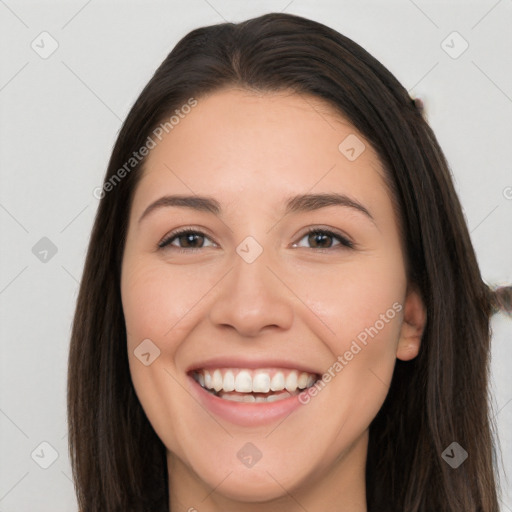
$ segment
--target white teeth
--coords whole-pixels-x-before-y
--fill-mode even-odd
[[[266,373],[257,373],[252,380],[252,391],[255,392],[265,393],[269,392],[270,388],[270,376]]]
[[[286,390],[290,392],[294,392],[297,388],[297,371],[293,371],[287,376],[286,381]]]
[[[301,389],[305,389],[307,386],[308,378],[308,374],[304,372],[302,372],[299,377],[297,381],[297,387]]]
[[[285,391],[283,392],[266,396],[256,396],[248,394],[226,393],[221,392],[219,397],[225,400],[240,402],[261,403],[268,402],[272,402],[282,400],[288,398],[292,396],[289,392]]]
[[[235,380],[235,390],[239,392],[249,393],[252,392],[252,379],[250,373],[245,370],[241,370],[238,374]]]
[[[241,395],[237,396],[238,395],[226,395],[221,397],[223,398],[223,399],[231,401],[235,401],[238,402],[243,400],[241,400],[242,396]]]
[[[224,376],[223,385],[223,387],[224,391],[228,391],[226,392],[233,391],[235,388],[235,380],[234,375],[232,371],[227,371]]]
[[[223,399],[231,401],[242,402],[254,402],[259,401],[252,395],[244,395],[228,394],[221,397],[223,398]]]
[[[289,393],[285,391],[285,392],[272,395],[269,395],[266,399],[267,402],[271,402],[280,400],[288,397],[291,396],[290,393]]]
[[[280,391],[285,389],[285,380],[284,376],[282,372],[277,372],[273,377],[270,384],[270,389],[273,391]]]
[[[223,388],[223,378],[221,373],[220,370],[216,369],[213,373],[212,382],[213,388],[217,391],[221,391],[219,390]]]
[[[194,377],[201,386],[228,400],[253,402],[255,397],[257,402],[272,401],[287,397],[300,390],[311,387],[316,380],[316,376],[310,373],[293,370],[262,369],[258,370],[242,369],[228,369],[218,368],[208,370],[204,369],[195,372]],[[248,395],[247,398],[227,393],[235,391],[239,393],[273,393],[266,397]]]

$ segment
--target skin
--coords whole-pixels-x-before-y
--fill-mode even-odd
[[[366,511],[365,473],[369,426],[386,397],[396,359],[409,360],[417,356],[426,320],[425,307],[415,289],[407,281],[402,243],[379,159],[367,141],[323,100],[290,92],[261,93],[231,88],[206,96],[150,151],[132,204],[122,269],[121,295],[127,330],[130,372],[139,399],[152,425],[167,449],[171,510],[224,511]],[[281,421],[256,427],[241,427],[209,414],[191,395],[185,370],[195,363],[214,356],[271,357],[304,362],[321,374],[349,349],[354,339],[396,304],[402,309],[307,403]],[[284,198],[297,194],[335,192],[348,195],[367,207],[375,222],[353,208],[333,205],[316,211],[283,214]],[[148,205],[165,194],[207,195],[222,203],[221,215],[177,207],[161,207],[137,222]],[[340,232],[356,244],[355,249],[344,248],[335,237],[315,245],[315,237],[307,239],[307,228],[318,226]],[[205,233],[187,246],[187,239],[174,238],[173,245],[159,250],[156,245],[171,232],[187,226]],[[160,349],[160,356],[149,366],[142,365],[133,351],[147,337]],[[354,134],[367,146],[357,159],[350,162],[337,146],[350,134]],[[235,250],[250,235],[264,248],[260,256],[249,265]],[[249,441],[261,451],[263,457],[249,469],[235,455]]]

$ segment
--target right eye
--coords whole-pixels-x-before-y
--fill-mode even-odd
[[[158,248],[161,249],[167,248],[173,250],[177,250],[180,252],[186,252],[195,251],[200,249],[203,247],[190,247],[189,244],[196,245],[209,238],[201,231],[185,228],[173,232],[166,236],[162,241],[158,243]],[[172,243],[176,240],[181,244],[185,244],[185,247],[177,247]]]

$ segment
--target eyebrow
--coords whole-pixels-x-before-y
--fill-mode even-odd
[[[291,197],[286,200],[285,207],[285,215],[291,213],[315,211],[330,206],[338,206],[352,208],[364,214],[375,224],[375,220],[367,208],[357,201],[344,194],[332,193],[322,193],[318,194],[304,194]],[[213,198],[205,196],[166,195],[151,203],[144,211],[139,219],[139,223],[152,212],[160,208],[173,207],[177,207],[188,208],[193,210],[212,213],[218,216],[222,211],[220,203]]]

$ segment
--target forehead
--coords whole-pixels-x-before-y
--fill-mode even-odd
[[[179,117],[179,121],[159,137],[152,136],[156,145],[146,158],[142,177],[135,196],[134,208],[143,208],[141,203],[156,199],[162,193],[213,194],[221,203],[230,204],[251,201],[261,205],[264,198],[270,204],[278,204],[285,197],[312,192],[348,192],[371,203],[386,195],[382,169],[377,155],[361,134],[328,103],[317,97],[287,91],[258,93],[241,89],[229,88],[196,99],[197,105]]]

